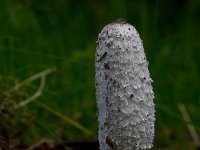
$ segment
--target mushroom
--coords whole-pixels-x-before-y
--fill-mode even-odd
[[[154,96],[151,84],[152,80],[148,70],[148,63],[144,51],[143,45],[138,33],[134,27],[122,19],[117,19],[117,20],[105,26],[99,35],[97,43],[95,68],[96,72],[95,73],[97,109],[99,126],[99,131],[98,136],[100,148],[102,150],[139,150],[152,148],[154,135],[154,125],[155,119],[154,115],[155,111],[153,102]]]

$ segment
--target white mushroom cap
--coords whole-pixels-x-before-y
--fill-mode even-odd
[[[131,150],[150,149],[152,146],[154,134],[154,120],[155,122],[154,113],[155,113],[153,100],[154,96],[151,84],[152,80],[148,70],[148,63],[145,56],[143,45],[138,33],[134,27],[126,22],[122,19],[118,19],[112,23],[105,26],[100,34],[97,42],[96,57],[96,72],[95,76],[96,80],[96,93],[99,127],[99,141],[101,150]]]

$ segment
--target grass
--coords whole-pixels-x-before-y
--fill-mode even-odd
[[[9,113],[0,113],[0,125],[2,138],[9,138],[11,143],[18,143],[22,141],[29,144],[35,143],[41,139],[46,138],[51,138],[56,141],[61,141],[64,139],[89,139],[97,136],[97,122],[94,83],[94,58],[97,36],[101,29],[107,24],[117,18],[122,17],[135,26],[143,40],[146,54],[149,61],[149,67],[151,75],[154,81],[154,87],[157,119],[156,124],[155,149],[167,148],[170,149],[192,149],[192,141],[185,123],[178,108],[178,103],[183,103],[186,107],[198,134],[200,133],[199,112],[199,104],[200,97],[199,93],[200,85],[199,71],[200,61],[199,28],[200,4],[197,0],[185,1],[176,0],[174,1],[124,1],[120,0],[114,1],[73,1],[66,1],[62,0],[52,1],[27,1],[1,0],[0,5],[0,82],[1,107],[4,103],[7,109],[8,107]],[[57,71],[47,76],[45,86],[42,95],[32,102],[17,110],[12,110],[12,106],[21,102],[33,95],[40,85],[40,80],[35,80],[26,85],[14,92],[8,92],[15,86],[35,74],[52,67],[56,67]],[[92,136],[79,129],[66,118],[70,118],[78,124],[91,132]]]

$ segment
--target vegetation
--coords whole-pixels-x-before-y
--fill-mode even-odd
[[[85,1],[45,0],[41,1],[37,0],[32,1],[22,0],[1,0],[0,3],[0,145],[11,146],[22,143],[26,145],[31,145],[45,138],[50,139],[58,143],[71,139],[90,139],[96,137],[98,129],[96,111],[96,105],[94,85],[94,60],[97,36],[103,26],[116,19],[122,17],[135,26],[143,40],[146,53],[149,63],[151,76],[154,81],[153,85],[155,94],[156,114],[156,134],[155,138],[154,149],[192,149],[194,143],[189,132],[185,122],[178,108],[179,103],[183,103],[187,110],[197,133],[200,133],[199,111],[200,99],[199,91],[200,87],[200,80],[199,76],[200,64],[199,38],[200,30],[200,2],[196,0],[146,1],[148,0],[135,1],[121,0]],[[43,83],[42,93],[32,101],[21,107],[15,107],[22,102],[33,96],[42,83]],[[57,68],[49,74],[45,76],[45,82],[41,82],[43,75],[39,73],[52,68]],[[23,84],[26,79],[32,79],[38,72],[40,76],[37,79],[29,80]]]

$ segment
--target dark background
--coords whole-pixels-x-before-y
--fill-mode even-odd
[[[200,102],[200,80],[199,75],[200,71],[200,37],[200,1],[196,0],[168,0],[164,1],[158,0],[151,1],[147,0],[99,0],[95,1],[89,0],[0,0],[0,107],[0,144],[9,147],[11,146],[22,145],[30,146],[44,139],[50,139],[55,143],[60,143],[70,140],[86,140],[94,139],[97,135],[98,128],[96,112],[96,107],[94,85],[94,65],[96,42],[98,34],[104,26],[118,18],[124,18],[137,29],[143,41],[146,55],[149,62],[149,68],[151,76],[154,81],[153,85],[155,94],[156,114],[156,131],[154,145],[154,149],[194,149],[195,144],[187,127],[188,122],[186,123],[178,107],[180,103],[184,105],[191,119],[191,123],[199,135],[200,131],[199,112]],[[11,90],[17,85],[29,78],[42,71],[54,67],[58,69],[47,76],[44,89],[41,96],[24,106],[17,109],[13,109],[16,105],[33,95],[37,90],[40,85],[40,78],[28,83],[16,90]]]

